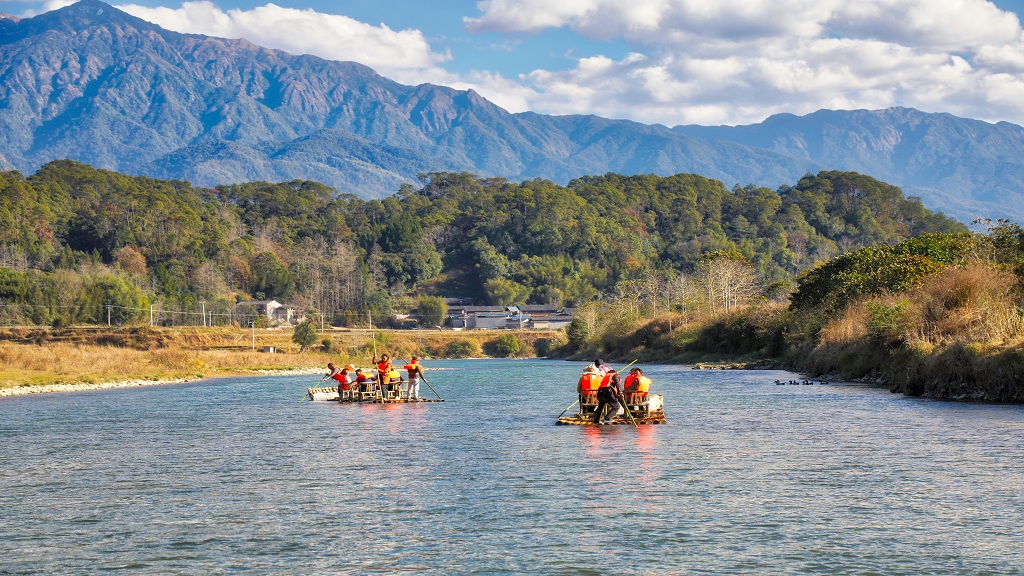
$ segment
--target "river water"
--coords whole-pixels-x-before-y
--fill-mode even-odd
[[[555,416],[572,401],[582,364],[551,361],[427,361],[429,382],[447,402],[388,406],[299,402],[312,376],[233,378],[181,385],[0,398],[0,574],[365,574],[401,572],[443,574],[1024,574],[1024,408],[909,399],[877,389],[850,385],[775,386],[795,375],[774,371],[695,371],[676,366],[645,366],[655,391],[665,393],[668,424],[656,426],[554,427]]]

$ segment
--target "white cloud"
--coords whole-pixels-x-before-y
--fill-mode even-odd
[[[808,113],[821,108],[879,108],[898,105],[992,120],[1004,119],[1024,125],[1024,34],[1017,16],[983,0],[945,0],[939,5],[929,0],[610,0],[486,0],[478,3],[480,17],[464,19],[469,31],[508,34],[537,33],[547,28],[564,27],[590,39],[611,39],[631,47],[636,53],[617,61],[598,55],[579,58],[573,68],[562,70],[535,70],[518,78],[531,89],[525,93],[530,109],[554,113],[589,113],[661,123],[731,124],[756,122],[775,112]]]
[[[321,13],[308,8],[303,10],[281,7],[271,3],[248,10],[237,9],[223,10],[211,1],[186,1],[178,8],[157,7],[153,8],[131,4],[117,6],[126,12],[170,30],[228,38],[244,38],[259,45],[283,50],[296,54],[310,54],[333,60],[354,61],[364,64],[393,79],[414,84],[426,81],[449,82],[455,78],[440,67],[449,55],[435,53],[419,30],[393,30],[385,25],[373,26],[344,16]]]
[[[592,40],[609,40],[630,53],[622,58],[574,49],[567,69],[537,69],[513,77],[484,69],[460,74],[448,71],[449,55],[435,51],[421,31],[375,26],[341,16],[268,4],[247,10],[222,10],[213,1],[186,1],[176,8],[149,8],[136,5],[118,6],[130,13],[176,31],[246,39],[260,45],[337,60],[353,60],[372,67],[384,75],[409,85],[427,82],[474,90],[509,111],[591,114],[671,125],[683,123],[730,124],[757,122],[776,112],[808,113],[821,108],[878,108],[899,105],[984,119],[1024,123],[1024,31],[1017,16],[983,0],[891,0],[507,0],[482,0],[478,17],[464,19],[468,31],[501,35],[495,43],[515,52],[518,43],[528,44],[547,28],[563,28]],[[71,0],[39,0],[48,10],[68,4]]]

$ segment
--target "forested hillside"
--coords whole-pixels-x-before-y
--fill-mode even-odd
[[[576,306],[628,289],[636,283],[669,282],[716,260],[738,263],[758,278],[758,295],[786,295],[794,275],[814,264],[858,247],[893,243],[929,232],[966,232],[965,226],[930,211],[895,187],[856,173],[822,172],[776,190],[751,186],[729,190],[719,181],[688,174],[667,177],[606,175],[576,179],[562,187],[544,179],[518,183],[460,173],[424,174],[421,188],[405,185],[396,195],[377,201],[342,195],[317,182],[252,183],[205,189],[183,182],[128,176],[69,161],[57,161],[26,177],[17,172],[0,173],[0,294],[7,321],[45,324],[106,321],[104,305],[122,306],[114,320],[121,322],[140,317],[153,302],[165,311],[230,310],[238,300],[268,298],[291,302],[344,323],[371,311],[377,316],[414,307],[417,294],[471,297],[494,304],[543,303]]]

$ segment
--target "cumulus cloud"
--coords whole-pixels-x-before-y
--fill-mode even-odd
[[[271,3],[247,10],[237,9],[223,10],[211,1],[187,1],[177,8],[157,7],[153,8],[132,4],[117,6],[126,12],[170,30],[228,38],[244,38],[256,44],[298,54],[310,54],[333,60],[354,61],[370,66],[382,74],[401,82],[416,83],[431,81],[440,83],[454,81],[454,77],[440,66],[450,56],[434,52],[420,30],[393,30],[386,25],[374,26],[343,16],[321,13],[313,10],[281,7]]]
[[[518,78],[531,90],[523,93],[530,109],[555,113],[589,113],[661,123],[731,124],[756,122],[775,112],[807,113],[822,108],[878,108],[899,105],[992,120],[1004,119],[1024,124],[1024,45],[1019,18],[984,0],[951,0],[939,6],[929,0],[599,0],[485,0],[478,3],[482,15],[464,20],[469,31],[519,35],[562,26],[591,39],[613,39],[633,48],[633,53],[617,61],[597,54],[579,58],[569,70],[535,70]]]

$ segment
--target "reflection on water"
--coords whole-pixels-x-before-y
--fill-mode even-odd
[[[658,392],[665,393],[668,424],[638,428],[552,426],[559,411],[572,400],[581,364],[534,361],[439,362],[430,383],[447,399],[445,403],[381,406],[296,402],[310,377],[227,379],[201,384],[1,399],[0,410],[0,573],[75,574],[88,572],[326,574],[408,571],[434,573],[805,573],[964,574],[1020,572],[1024,471],[1020,465],[1024,410],[1017,407],[955,404],[909,399],[859,386],[773,386],[773,380],[793,377],[779,372],[694,371],[670,366],[644,366]]]

